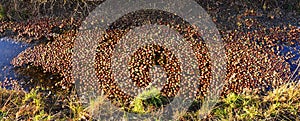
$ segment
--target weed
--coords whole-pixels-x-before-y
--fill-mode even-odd
[[[217,107],[213,110],[212,115],[217,118],[221,120],[248,120],[271,119],[280,119],[291,120],[296,119],[299,114],[298,109],[300,105],[299,99],[300,93],[299,86],[293,83],[289,83],[284,85],[274,90],[269,92],[268,95],[263,96],[251,93],[246,93],[238,95],[233,93],[228,95],[227,97],[220,100]],[[288,113],[288,117],[284,116]]]
[[[3,7],[0,3],[0,20],[3,20],[5,17],[5,12]]]
[[[147,113],[151,112],[154,108],[161,107],[166,99],[165,100],[163,96],[161,96],[160,92],[161,91],[156,88],[151,88],[148,90],[144,91],[136,97],[133,101],[131,105],[132,109],[133,112],[138,113]]]

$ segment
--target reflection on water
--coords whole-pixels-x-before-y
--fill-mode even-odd
[[[29,90],[37,86],[39,86],[47,89],[51,89],[56,88],[54,84],[63,78],[58,74],[54,74],[46,72],[40,67],[31,66],[30,64],[22,66],[23,67],[14,67],[10,64],[11,60],[15,57],[21,52],[25,50],[26,48],[31,47],[27,44],[26,44],[18,42],[14,42],[13,40],[5,38],[0,38],[0,81],[3,82],[1,86],[7,88],[7,89],[11,89],[16,84],[9,84],[15,82],[12,80],[17,80],[17,85],[18,85],[25,90]]]
[[[279,48],[280,49],[275,51],[276,54],[284,57],[286,62],[288,62],[290,66],[290,68],[293,74],[290,79],[291,80],[295,81],[299,81],[300,79],[300,47],[300,43],[295,40],[292,40],[293,44],[280,42],[279,46],[282,46]]]
[[[10,63],[11,60],[28,47],[29,46],[23,43],[14,42],[13,40],[8,39],[4,38],[0,38],[0,80],[3,81],[7,78],[12,78],[12,79],[16,78],[16,76],[13,70],[13,66]]]

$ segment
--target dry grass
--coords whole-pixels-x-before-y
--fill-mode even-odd
[[[21,0],[1,0],[0,3],[3,7],[5,12],[2,14],[0,14],[0,17],[10,20],[25,20],[37,17],[77,17],[81,18],[87,16],[90,11],[91,11],[100,4],[106,0],[25,0],[27,1]],[[230,8],[234,9],[238,6],[247,6],[253,9],[259,9],[271,12],[279,8],[286,11],[296,11],[299,16],[300,10],[300,2],[297,0],[283,0],[279,1],[275,0],[261,0],[255,1],[243,0],[234,1],[235,6]],[[195,0],[203,7],[207,7],[213,5],[215,5],[216,1],[212,1],[202,0],[203,1]],[[233,3],[232,1],[222,0],[218,2],[229,3]],[[210,9],[209,7],[205,9]]]
[[[104,1],[102,0],[97,1],[83,0],[26,0],[28,1],[20,0],[0,0],[0,5],[2,5],[5,12],[6,13],[2,15],[6,20],[21,21],[26,20],[34,18],[49,17],[69,18],[70,17],[83,17],[87,15],[90,11],[98,5]]]
[[[0,116],[1,120],[72,120],[80,120],[82,119],[91,120],[93,116],[98,116],[97,118],[106,118],[116,115],[116,112],[122,111],[122,108],[118,109],[112,107],[104,95],[98,97],[87,106],[83,106],[76,96],[73,94],[67,97],[65,103],[68,110],[61,110],[58,112],[52,112],[48,109],[54,106],[45,105],[49,98],[41,93],[40,89],[35,89],[28,92],[0,89],[1,93],[0,108]],[[226,97],[220,98],[216,106],[207,118],[211,119],[226,120],[300,120],[300,87],[294,83],[289,83],[283,85],[277,89],[271,91],[266,95],[260,95],[254,91],[245,91],[241,94],[230,94]],[[194,112],[190,112],[186,114],[182,114],[181,111],[175,111],[174,115],[178,117],[182,120],[192,119],[195,120],[199,120],[198,116],[201,112],[198,111]],[[142,110],[133,110],[137,113],[155,113],[143,108],[134,108]],[[126,114],[122,114],[123,119],[127,120]],[[135,107],[140,103],[135,103]],[[63,117],[61,113],[65,113]],[[152,102],[154,105],[156,102]]]

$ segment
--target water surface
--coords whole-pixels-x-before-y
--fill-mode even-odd
[[[29,47],[28,45],[24,43],[16,42],[14,40],[6,38],[0,38],[0,80],[3,81],[7,78],[10,79],[14,79],[16,78],[16,74],[15,74],[13,69],[13,65],[10,64],[11,60],[28,47]]]
[[[281,56],[285,57],[285,61],[289,63],[290,67],[290,71],[291,69],[293,76],[292,74],[290,80],[295,81],[300,81],[300,43],[296,41],[295,40],[293,45],[292,45],[285,43],[281,43],[278,45],[282,47],[277,51],[275,51],[276,54]],[[288,57],[289,56],[291,57]]]

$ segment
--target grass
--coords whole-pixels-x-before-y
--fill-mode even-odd
[[[82,105],[81,107],[81,105],[78,100],[77,102],[76,99],[72,98],[70,98],[68,102],[68,106],[71,112],[72,119],[75,120],[79,120],[83,117],[85,116],[86,112],[85,113]]]
[[[277,89],[270,91],[266,96],[260,96],[251,92],[246,93],[238,95],[233,93],[228,95],[226,98],[222,98],[219,102],[217,107],[213,111],[213,115],[217,118],[221,120],[260,120],[264,119],[281,120],[299,120],[299,116],[300,97],[299,99],[300,93],[299,86],[294,83],[289,83],[284,85],[283,85]]]
[[[0,3],[0,20],[3,20],[5,17],[5,12],[3,7]]]
[[[300,87],[294,83],[287,83],[265,95],[260,95],[254,91],[246,91],[241,94],[236,94],[232,93],[219,99],[218,103],[207,118],[222,120],[300,120],[300,111],[298,110],[300,107]],[[101,115],[101,109],[105,109],[105,112],[110,112],[110,114],[102,114],[105,115],[113,116],[117,109],[108,106],[104,96],[100,96],[87,107],[82,105],[75,95],[68,96],[68,97],[65,103],[68,110],[61,110],[58,112],[52,112],[48,109],[53,106],[46,106],[47,96],[43,96],[40,89],[34,89],[27,93],[21,91],[0,89],[2,100],[1,99],[0,116],[0,120],[79,120],[84,119],[91,120],[91,112],[95,112],[96,109],[99,109]],[[164,100],[157,89],[153,88],[142,93],[133,101],[131,111],[139,114],[154,113],[153,107],[160,108]],[[174,111],[175,115],[179,115],[184,119],[188,119],[199,120],[197,116],[200,112],[199,111],[183,114],[179,111]],[[60,113],[65,113],[65,116],[56,116]],[[124,121],[126,118],[126,114],[123,115]]]
[[[136,113],[148,113],[155,108],[158,108],[163,106],[163,102],[164,104],[167,100],[160,94],[160,90],[159,90],[156,88],[150,88],[150,89],[143,92],[136,97],[133,101],[131,105],[132,107],[132,111]]]
[[[25,1],[21,0],[0,0],[0,4],[2,4],[6,10],[6,15],[5,19],[15,21],[22,21],[31,19],[35,18],[52,17],[79,17],[86,16],[88,13],[90,11],[98,5],[104,1],[104,0],[91,1],[87,0],[29,0]]]
[[[106,0],[29,0],[25,1],[21,0],[2,0],[0,3],[1,4],[7,9],[6,11],[7,17],[6,15],[5,19],[16,21],[28,20],[28,19],[44,17],[77,17],[81,18],[88,15],[89,12],[91,11],[101,3]],[[254,9],[261,9],[265,11],[270,10],[272,10],[276,8],[281,8],[288,11],[293,11],[295,10],[299,15],[300,11],[300,2],[297,0],[286,0],[279,2],[275,0],[271,0],[267,1],[263,0],[254,1],[244,0],[238,0],[237,2],[241,3],[246,4]],[[204,1],[205,2],[198,2],[202,4],[201,5],[201,6],[205,7],[207,6],[203,3],[208,3]],[[200,0],[195,0],[198,1]]]
[[[38,94],[38,89],[34,90],[32,90],[28,93],[20,92],[9,91],[1,89],[2,95],[3,96],[7,95],[9,97],[4,104],[1,104],[2,107],[0,111],[1,111],[2,115],[1,116],[1,120],[32,120],[36,121],[43,120],[49,120],[53,117],[47,113],[44,109],[45,109],[45,104],[42,96],[39,92]]]

